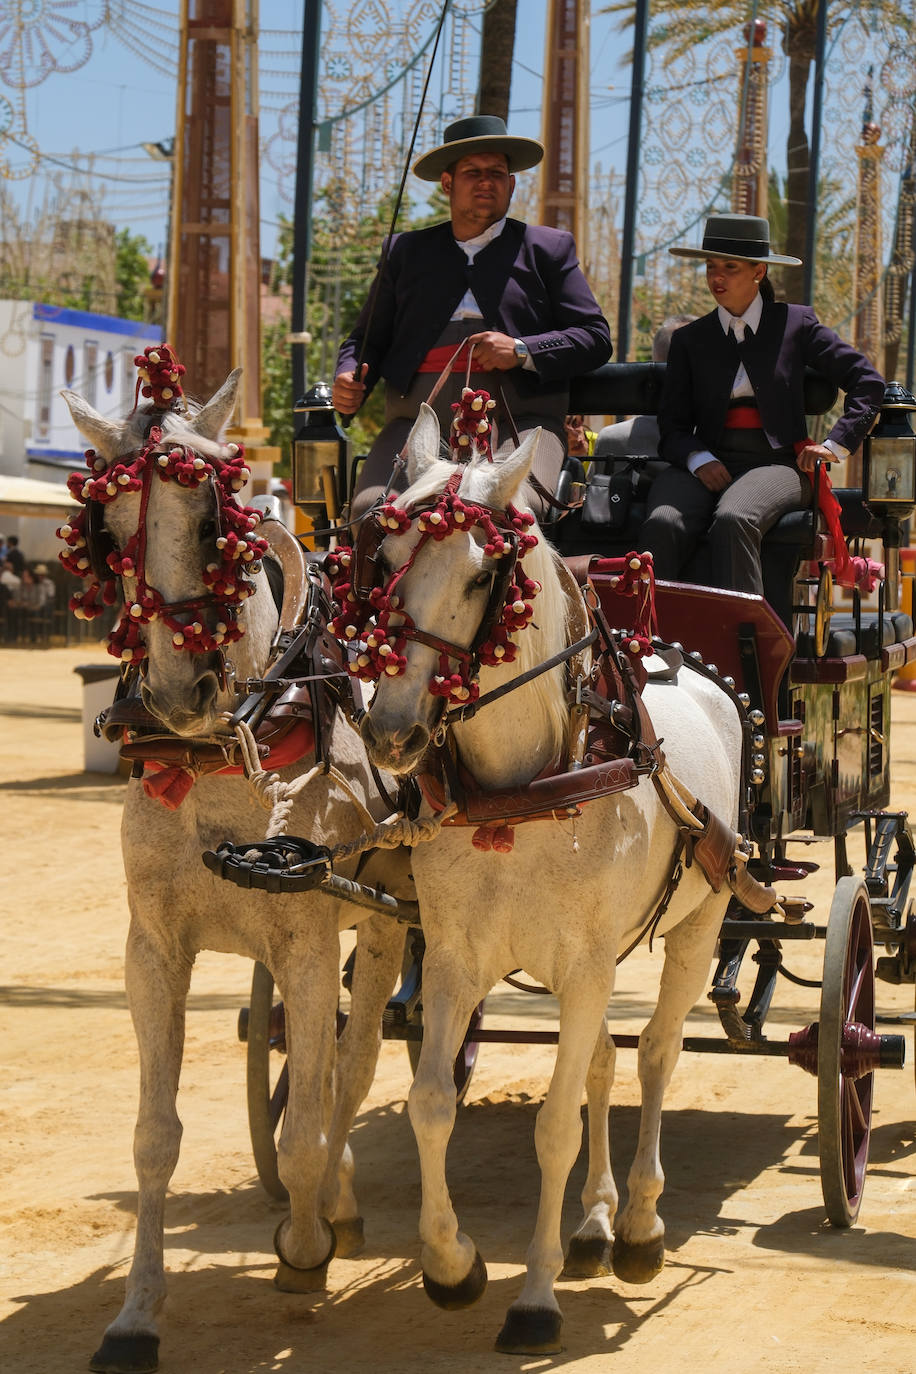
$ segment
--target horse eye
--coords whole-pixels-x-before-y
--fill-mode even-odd
[[[199,535],[201,542],[212,539],[217,534],[217,525],[215,520],[211,518],[203,521],[200,527]]]
[[[491,582],[492,575],[489,571],[482,571],[473,579],[472,586],[475,589],[485,587]]]

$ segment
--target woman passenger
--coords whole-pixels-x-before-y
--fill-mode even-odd
[[[811,307],[777,302],[767,275],[768,263],[801,266],[799,259],[770,253],[768,220],[747,215],[722,215],[708,218],[701,248],[671,248],[673,255],[705,259],[707,284],[717,306],[708,314],[677,330],[672,338],[659,410],[660,456],[673,465],[654,479],[640,543],[653,553],[657,577],[677,581],[702,535],[708,530],[712,585],[730,590],[763,594],[760,549],[762,537],[785,512],[811,505],[810,477],[817,460],[837,461],[857,449],[878,413],[885,390],[883,379],[865,357],[819,321]],[[821,445],[808,440],[804,404],[804,368],[814,368],[845,392],[844,412]]]

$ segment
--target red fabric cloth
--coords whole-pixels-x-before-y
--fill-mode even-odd
[[[846,587],[859,586],[862,591],[869,593],[884,576],[884,566],[867,557],[850,556],[841,524],[841,507],[833,491],[831,480],[826,468],[822,468],[817,482],[818,508],[833,542],[834,556],[830,563],[833,575],[839,585]],[[795,443],[796,455],[800,454],[810,441],[804,440]]]

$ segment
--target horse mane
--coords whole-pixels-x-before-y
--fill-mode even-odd
[[[567,646],[570,641],[569,624],[572,610],[559,572],[560,556],[548,542],[536,522],[530,531],[537,536],[538,544],[524,556],[525,574],[540,583],[541,589],[533,601],[533,618],[528,627],[516,636],[519,652],[515,662],[507,668],[488,670],[494,673],[493,686],[498,685],[497,678],[504,680],[507,673],[519,675],[543,662]],[[529,695],[525,707],[527,715],[541,715],[543,732],[552,740],[555,753],[559,753],[567,739],[569,716],[566,688],[565,666],[561,665],[535,678],[525,689]]]
[[[186,414],[173,411],[159,411],[150,406],[145,406],[132,412],[123,423],[122,452],[130,452],[143,446],[149,433],[151,419],[162,430],[163,442],[191,449],[201,456],[218,462],[226,459],[231,455],[225,443],[205,437],[194,429],[194,417],[202,407],[196,407]]]

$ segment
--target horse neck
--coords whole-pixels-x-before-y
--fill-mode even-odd
[[[568,718],[564,666],[559,666],[489,703],[467,722],[454,724],[454,736],[460,759],[481,785],[492,788],[522,784],[531,780],[562,756],[565,746]],[[542,589],[534,603],[534,621],[518,635],[519,655],[514,663],[500,668],[482,668],[480,676],[480,696],[514,682],[525,672],[547,660],[568,644],[569,604],[550,552],[543,540],[526,560],[526,573],[541,583]]]

